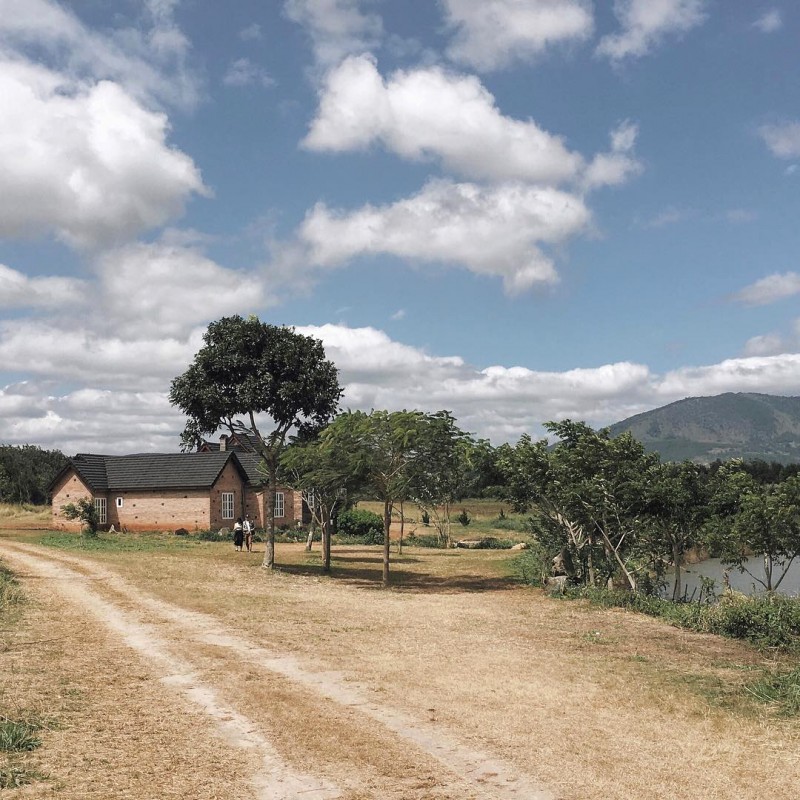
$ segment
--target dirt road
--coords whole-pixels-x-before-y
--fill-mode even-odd
[[[544,800],[555,795],[492,754],[475,750],[434,719],[415,718],[375,698],[375,693],[340,674],[318,669],[292,654],[277,651],[229,627],[213,615],[189,610],[148,594],[113,571],[90,560],[41,547],[4,540],[0,545],[0,555],[21,577],[37,612],[26,636],[55,636],[60,663],[46,666],[47,648],[38,648],[42,669],[91,673],[90,691],[84,693],[83,716],[73,709],[74,718],[97,718],[97,711],[109,706],[115,709],[115,729],[85,730],[70,738],[69,728],[47,746],[60,746],[63,752],[48,764],[52,780],[18,796],[56,796],[64,798],[250,797],[259,800],[351,798],[396,798],[426,800],[436,798],[480,798]],[[353,761],[346,775],[325,768],[316,748],[301,753],[285,745],[282,725],[313,727],[317,716],[335,738],[352,744]],[[10,657],[20,659],[15,671],[31,694],[43,695],[31,670],[31,650],[12,646]],[[94,762],[85,764],[84,782],[68,756],[76,751],[104,753],[105,769],[98,770]],[[366,737],[377,743],[386,756],[371,763],[359,760],[359,741]],[[273,706],[252,703],[248,689],[265,682],[272,684]],[[139,684],[137,690],[115,699],[134,675]],[[135,723],[135,736],[120,735],[120,727]],[[162,741],[155,753],[145,745],[149,741]],[[110,735],[114,746],[103,751]]]

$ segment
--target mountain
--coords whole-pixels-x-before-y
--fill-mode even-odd
[[[629,431],[651,451],[657,452],[667,461],[691,460],[706,463],[719,459],[725,460],[737,457],[787,463],[800,461],[800,397],[787,397],[753,393],[727,393],[716,396],[687,398],[648,412],[636,415],[609,427],[613,436]]]

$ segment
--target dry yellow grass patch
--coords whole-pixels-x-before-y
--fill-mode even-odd
[[[99,553],[91,556],[146,593],[178,606],[212,615],[227,631],[282,655],[293,655],[306,669],[359,685],[374,703],[435,725],[442,734],[505,760],[563,798],[796,798],[800,777],[798,723],[773,719],[755,706],[742,705],[737,691],[765,659],[744,644],[682,631],[643,616],[555,600],[504,580],[506,552],[410,550],[393,564],[394,590],[381,591],[379,548],[335,547],[333,578],[320,575],[317,554],[307,555],[301,545],[277,545],[278,572],[268,573],[261,568],[262,553],[235,553],[229,544],[211,544],[180,552]],[[239,702],[276,742],[283,756],[336,782],[347,798],[429,798],[470,797],[469,787],[419,749],[355,709],[339,706],[281,674],[238,661],[225,647],[196,646],[188,639],[173,641],[178,650],[201,661],[204,677],[214,678],[228,702]],[[114,586],[98,580],[97,589],[120,604],[129,603]],[[87,688],[86,703],[105,688],[103,682]],[[125,671],[125,654],[119,653],[118,677]]]

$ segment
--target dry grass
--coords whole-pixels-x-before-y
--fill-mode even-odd
[[[52,523],[52,512],[50,506],[39,506],[27,504],[20,505],[16,504],[0,503],[0,529],[35,529],[40,530],[48,528]]]
[[[377,702],[439,725],[472,746],[500,756],[565,798],[669,797],[674,798],[795,798],[800,779],[798,723],[774,718],[745,699],[741,688],[766,659],[744,644],[678,630],[651,618],[551,599],[507,581],[507,552],[410,550],[393,564],[394,589],[381,592],[379,548],[335,547],[333,578],[321,576],[317,552],[308,556],[301,545],[277,545],[279,570],[271,575],[261,568],[262,553],[237,553],[227,544],[210,543],[180,552],[108,552],[91,554],[146,592],[180,606],[212,614],[230,630],[321,671],[333,671],[366,687]],[[112,797],[170,797],[169,791],[141,790],[135,764],[164,762],[160,750],[144,733],[124,743],[117,731],[157,730],[171,720],[170,701],[129,654],[68,613],[56,625],[42,612],[29,635],[58,641],[38,649],[31,663],[21,657],[15,663],[16,677],[24,670],[25,704],[67,720],[65,730],[47,734],[43,767],[71,786],[79,774],[102,785],[104,773],[121,769],[126,792]],[[240,703],[280,745],[282,755],[335,780],[349,798],[431,798],[470,797],[462,784],[423,754],[359,713],[322,701],[313,691],[259,668],[236,665],[222,648],[192,649],[230,701]],[[208,744],[198,726],[169,729],[183,753]],[[104,728],[102,757],[97,758],[85,736],[98,723]],[[89,654],[84,643],[105,654],[102,662]],[[6,660],[2,674],[6,683],[11,678]],[[213,797],[193,790],[183,796]]]

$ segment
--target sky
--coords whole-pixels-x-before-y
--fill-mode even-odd
[[[741,391],[800,396],[800,6],[792,0],[237,0],[71,0],[0,0],[0,442],[82,452],[176,452],[185,419],[168,402],[169,383],[189,366],[209,322],[230,314],[250,315],[318,337],[340,371],[344,409],[448,409],[464,429],[495,444],[539,435],[546,420],[579,419],[599,427],[686,397]]]

